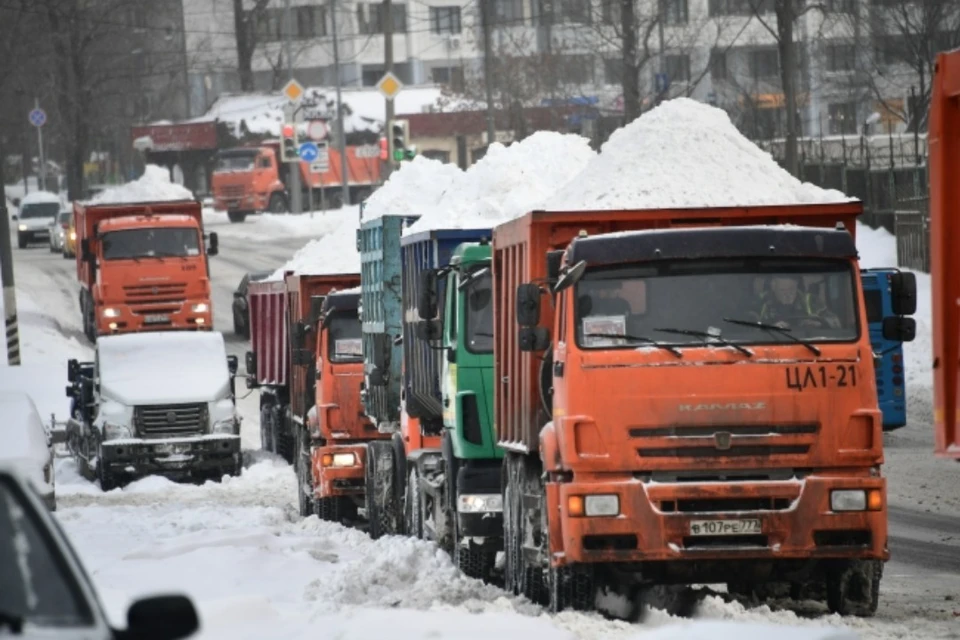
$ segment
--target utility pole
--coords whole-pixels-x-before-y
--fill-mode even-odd
[[[338,136],[338,144],[341,163],[342,201],[342,206],[349,206],[350,200],[348,177],[348,166],[346,152],[345,132],[342,101],[341,82],[337,22],[337,13],[336,0],[330,0],[333,48],[337,110]]]
[[[484,68],[486,100],[487,104],[486,112],[488,145],[495,141],[495,113],[493,101],[492,82],[492,72],[491,65],[492,17],[490,14],[490,7],[493,0],[480,0],[481,4],[482,27],[483,31],[484,47]]]
[[[42,133],[42,129],[41,125],[36,127],[38,137],[39,159],[40,163],[39,172],[39,190],[42,191],[46,190],[45,177],[46,169]],[[35,108],[39,110],[39,99],[35,97]]]
[[[385,74],[393,72],[394,63],[393,42],[393,36],[394,28],[392,10],[392,0],[384,0],[382,7],[384,12],[383,20],[384,36]],[[388,130],[389,123],[392,121],[395,115],[394,99],[386,98],[386,112],[384,128],[386,135],[391,136],[392,132]],[[393,158],[388,158],[384,172],[383,179],[386,180],[392,171],[393,167]]]
[[[0,138],[0,279],[2,286],[7,354],[7,361],[10,366],[20,365],[20,354],[16,302],[9,214],[6,208],[4,169],[4,164],[2,160],[5,156],[2,143],[2,138]]]
[[[291,194],[291,205],[292,213],[299,215],[302,211],[302,197],[300,180],[301,162],[290,163],[289,174],[289,186]],[[285,0],[284,4],[285,16],[285,29],[284,44],[288,70],[288,77],[290,81],[294,79],[293,71],[292,48],[293,20],[290,0]],[[297,119],[295,110],[292,117],[292,124],[296,128]]]
[[[659,48],[659,73],[661,78],[665,77],[666,72],[665,57],[665,44],[664,25],[666,17],[665,12],[665,0],[658,0],[658,26]],[[655,87],[657,96],[656,101],[658,105],[661,101],[667,91],[666,84],[662,92],[659,87]]]

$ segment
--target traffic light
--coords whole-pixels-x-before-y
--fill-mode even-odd
[[[387,161],[390,157],[388,137],[381,137],[379,140],[379,156],[381,161]]]
[[[282,125],[281,140],[281,161],[287,163],[299,162],[299,150],[298,152],[299,142],[297,136],[296,127],[292,124],[286,123]]]
[[[415,148],[409,143],[409,122],[406,120],[391,120],[388,124],[389,157],[394,163],[399,163],[405,160],[412,159],[416,154]]]

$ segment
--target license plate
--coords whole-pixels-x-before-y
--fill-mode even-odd
[[[760,519],[738,519],[734,520],[695,520],[690,522],[690,536],[696,536],[719,535],[735,535],[758,534],[762,532]]]
[[[229,210],[238,209],[240,204],[239,201],[232,201],[227,203],[227,207]]]
[[[144,316],[144,322],[148,324],[164,323],[169,322],[169,316],[164,314],[148,314]]]

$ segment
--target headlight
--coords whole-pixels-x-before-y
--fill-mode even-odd
[[[591,517],[614,517],[620,514],[619,496],[615,494],[602,494],[598,495],[576,496],[569,496],[567,504],[568,515],[576,517],[584,516]]]
[[[70,236],[70,240],[75,240],[76,238],[76,233],[75,231],[71,231],[69,235]]]
[[[833,490],[830,497],[831,510],[837,512],[866,511],[879,511],[882,507],[882,496],[880,490]]]
[[[103,309],[102,313],[103,317],[108,318],[118,318],[120,315],[120,311],[117,309],[108,307],[108,308]]]
[[[132,438],[133,436],[132,432],[129,426],[123,425],[116,425],[109,423],[105,423],[104,426],[105,441]]]
[[[470,495],[466,494],[458,496],[458,512],[467,513],[502,512],[503,508],[502,497],[500,494],[476,494]]]
[[[20,224],[18,227],[19,231],[27,231],[28,227],[24,224]]]
[[[220,434],[233,435],[236,431],[234,419],[229,419],[216,422],[213,426],[212,431],[213,434]]]
[[[206,303],[199,303],[192,305],[191,309],[193,313],[204,313],[209,311],[209,305]]]
[[[321,459],[322,466],[340,468],[353,466],[357,464],[357,460],[354,453],[338,453],[336,454],[324,454]]]

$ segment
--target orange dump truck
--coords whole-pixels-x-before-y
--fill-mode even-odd
[[[205,247],[200,202],[186,201],[94,205],[78,203],[74,204],[74,221],[77,237],[77,273],[81,288],[79,298],[85,333],[92,342],[98,335],[157,330],[212,330],[212,308],[210,290],[208,256],[216,255],[218,248],[217,233],[209,234],[210,248]]]
[[[227,212],[231,222],[243,222],[247,215],[265,211],[280,213],[290,211],[289,173],[292,163],[279,162],[280,154],[279,140],[265,142],[259,146],[228,149],[218,152],[212,180],[215,210]],[[340,207],[342,191],[341,166],[339,150],[330,147],[328,167],[325,171],[314,171],[316,167],[305,161],[299,162],[303,209],[320,208],[322,196],[328,209]],[[380,180],[380,165],[378,148],[374,146],[348,146],[346,150],[348,165],[348,180],[351,202],[358,203],[370,195]]]
[[[958,371],[960,367],[960,307],[955,303],[960,297],[960,256],[956,244],[960,231],[960,182],[957,177],[960,173],[960,50],[937,55],[929,120],[930,226],[934,354],[935,451],[938,456],[960,460],[960,393]]]
[[[772,593],[779,586],[825,599],[833,612],[869,615],[875,611],[883,562],[888,558],[885,480],[882,476],[882,423],[874,381],[874,366],[854,239],[859,202],[825,205],[678,210],[534,212],[495,228],[493,268],[495,316],[495,424],[504,459],[502,483],[506,587],[559,608],[593,608],[597,589],[603,586],[633,595],[669,592],[674,585],[726,583],[732,592]],[[893,287],[910,287],[908,278]]]

